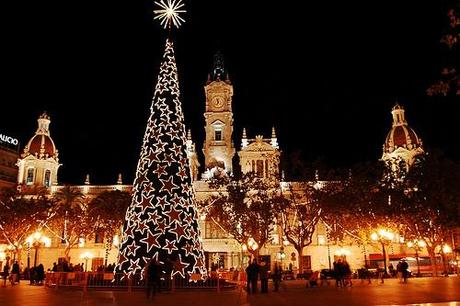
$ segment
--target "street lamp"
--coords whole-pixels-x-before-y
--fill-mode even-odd
[[[37,262],[38,250],[41,245],[43,245],[46,247],[50,247],[51,245],[51,239],[48,237],[43,235],[39,232],[38,231],[30,235],[26,240],[26,241],[28,245],[28,268],[30,268],[30,248],[32,245],[35,249],[34,262],[34,267],[36,267]]]
[[[441,249],[442,251],[442,256],[444,268],[444,272],[445,276],[448,276],[448,272],[449,258],[447,258],[447,266],[446,263],[446,255],[450,254],[452,252],[452,248],[449,245],[445,244],[444,244]]]
[[[422,240],[415,239],[415,240],[407,242],[407,246],[410,248],[413,248],[415,251],[417,266],[417,277],[420,277],[421,273],[420,273],[419,254],[418,252],[425,247],[426,247],[426,243]]]
[[[381,243],[382,249],[382,253],[384,260],[384,274],[388,276],[387,267],[387,262],[385,244],[392,241],[394,237],[393,233],[385,229],[379,229],[378,231],[371,234],[371,238],[373,241],[377,241]]]
[[[258,244],[257,243],[253,238],[249,238],[247,244],[248,248],[252,250],[253,252],[258,248]]]
[[[85,252],[80,255],[80,259],[81,258],[85,260],[85,272],[87,272],[88,260],[93,258],[93,254],[89,252]]]

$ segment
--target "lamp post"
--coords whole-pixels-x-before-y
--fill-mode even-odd
[[[449,245],[445,244],[444,244],[441,249],[443,262],[444,270],[444,274],[447,278],[448,274],[449,257],[448,259],[447,257],[447,265],[446,262],[446,255],[450,254],[452,251],[451,247]]]
[[[416,260],[417,264],[417,277],[420,277],[421,273],[420,272],[419,253],[419,252],[422,248],[426,247],[426,243],[422,240],[415,239],[415,240],[407,242],[407,246],[410,248],[413,248],[415,251]]]
[[[27,252],[28,257],[27,262],[28,268],[30,268],[30,247],[33,246],[35,250],[34,259],[34,265],[32,266],[36,267],[37,264],[38,250],[42,244],[46,247],[50,247],[51,243],[51,239],[46,236],[42,235],[41,233],[37,231],[28,237],[26,240],[28,248],[28,254]]]
[[[382,253],[384,261],[384,275],[386,276],[388,275],[387,264],[387,256],[385,246],[385,244],[392,241],[394,237],[393,233],[385,229],[379,229],[378,231],[371,234],[371,238],[372,240],[380,243],[382,247]]]

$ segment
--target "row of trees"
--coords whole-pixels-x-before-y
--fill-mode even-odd
[[[209,200],[200,203],[202,212],[206,214],[207,219],[217,223],[231,236],[242,244],[246,244],[252,239],[259,247],[254,249],[248,248],[250,252],[257,253],[260,248],[272,239],[274,231],[291,244],[300,255],[305,247],[312,243],[314,232],[320,219],[325,223],[329,239],[336,241],[351,239],[359,245],[365,245],[371,242],[371,233],[379,228],[387,229],[407,240],[420,239],[425,242],[433,263],[437,247],[451,243],[453,231],[460,226],[460,165],[443,157],[440,153],[423,156],[409,171],[400,170],[396,173],[381,163],[362,163],[344,171],[328,172],[328,181],[320,181],[318,175],[312,176],[313,180],[306,180],[293,183],[285,183],[274,180],[262,180],[251,174],[247,174],[238,179],[227,177],[213,179],[209,184],[215,191]],[[302,255],[298,256],[301,267]],[[406,169],[403,165],[398,169]]]
[[[0,239],[5,240],[15,253],[19,254],[20,249],[26,242],[27,237],[37,231],[45,231],[60,240],[65,247],[65,258],[69,258],[70,250],[78,246],[80,239],[88,240],[94,238],[95,233],[104,233],[109,249],[113,238],[118,232],[122,226],[126,211],[132,198],[129,193],[118,191],[109,191],[103,192],[93,199],[86,199],[78,189],[70,186],[66,186],[51,196],[42,193],[33,198],[21,196],[12,190],[4,190],[0,196]]]

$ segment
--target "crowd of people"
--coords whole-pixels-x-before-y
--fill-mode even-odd
[[[260,278],[261,286],[261,293],[268,293],[268,280],[270,276],[269,274],[270,268],[268,264],[263,260],[260,261],[260,264],[257,263],[257,259],[253,259],[252,263],[248,265],[246,269],[247,281],[247,290],[248,294],[252,294],[257,293],[258,289],[258,281]],[[274,269],[271,274],[272,280],[273,278],[274,292],[279,291],[279,286],[282,279],[282,271],[281,266],[275,263]]]

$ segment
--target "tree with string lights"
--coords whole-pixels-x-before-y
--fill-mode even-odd
[[[186,150],[186,135],[179,91],[179,84],[172,39],[168,37],[154,93],[135,178],[131,203],[127,210],[123,228],[123,233],[115,273],[124,273],[123,277],[130,277],[137,273],[141,273],[152,258],[162,263],[171,262],[174,269],[168,277],[177,275],[194,280],[206,276],[203,248],[198,223],[198,219],[189,163]],[[178,14],[185,11],[181,0],[167,0],[166,4],[163,0],[155,3],[161,8],[154,11],[163,26],[171,32],[172,26],[179,27],[184,20]]]

